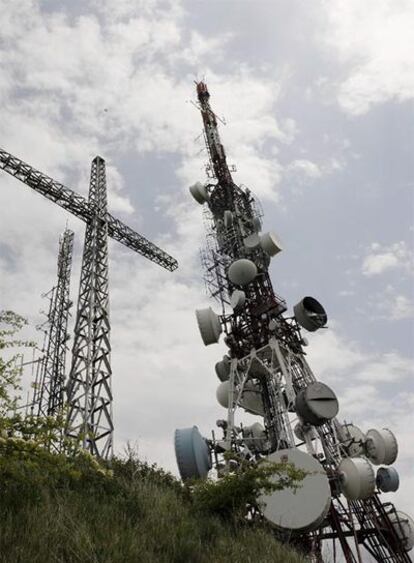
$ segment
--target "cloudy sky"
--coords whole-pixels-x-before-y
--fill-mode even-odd
[[[329,313],[329,329],[312,336],[308,357],[317,377],[338,391],[341,417],[364,428],[388,426],[396,432],[401,449],[396,466],[402,475],[401,491],[393,496],[399,507],[414,512],[413,369],[413,283],[414,5],[411,0],[220,1],[94,0],[70,1],[1,0],[0,53],[1,147],[86,196],[91,159],[98,153],[107,161],[110,212],[178,258],[181,268],[172,275],[115,242],[110,244],[110,270],[116,445],[120,452],[127,440],[137,444],[141,456],[176,472],[172,440],[174,428],[197,424],[205,436],[225,412],[216,404],[214,363],[225,353],[224,343],[205,348],[198,333],[193,310],[210,304],[204,290],[198,254],[204,236],[201,209],[188,194],[189,184],[205,179],[201,119],[195,105],[194,80],[206,78],[215,112],[227,122],[220,128],[230,163],[236,165],[235,181],[251,188],[263,204],[265,229],[277,232],[285,251],[272,260],[271,273],[276,291],[285,297],[290,308],[305,295],[318,297]],[[76,233],[72,294],[76,300],[84,225],[3,172],[0,176],[0,308],[11,308],[38,324],[44,304],[39,296],[54,284],[58,237],[67,222]]]

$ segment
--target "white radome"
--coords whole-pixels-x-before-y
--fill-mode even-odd
[[[242,286],[246,285],[252,281],[256,277],[257,273],[257,268],[255,264],[251,260],[245,259],[239,259],[232,263],[228,270],[228,276],[231,282],[236,285]]]
[[[231,366],[231,362],[229,357],[225,355],[222,360],[216,363],[215,366],[215,370],[218,377],[222,382],[227,381],[229,378]]]
[[[200,182],[196,182],[196,183],[191,186],[190,186],[189,190],[194,199],[200,204],[202,205],[208,201],[208,194],[206,189],[204,185]]]
[[[398,443],[393,433],[388,429],[384,428],[380,430],[374,429],[367,430],[366,439],[366,453],[368,458],[376,465],[391,465],[397,459],[398,451]]]
[[[282,246],[280,242],[275,234],[271,232],[266,232],[268,233],[263,234],[260,240],[260,244],[262,248],[268,255],[272,257],[278,253],[282,250]]]
[[[355,458],[344,458],[340,463],[338,467],[338,471],[341,475],[341,488],[345,497],[350,500],[365,499],[373,495],[375,488],[376,482],[374,469],[366,458],[358,457]]]
[[[288,488],[268,494],[259,495],[259,501],[264,516],[271,524],[280,529],[289,530],[295,533],[306,533],[317,529],[322,523],[328,513],[331,502],[331,494],[328,477],[321,464],[314,458],[308,454],[296,448],[278,450],[267,456],[266,461],[277,463],[292,463],[296,469],[304,470],[307,474],[296,491]],[[277,476],[271,478],[276,482]]]
[[[196,316],[201,336],[205,345],[207,346],[214,343],[218,343],[222,329],[219,317],[209,306],[209,308],[198,310],[196,310]]]
[[[222,407],[227,408],[228,408],[228,403],[229,385],[229,381],[225,381],[221,383],[220,383],[216,391],[216,397],[218,402]]]

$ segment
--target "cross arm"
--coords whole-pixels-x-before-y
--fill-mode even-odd
[[[21,181],[45,197],[87,223],[93,215],[93,208],[86,198],[40,172],[21,160],[0,148],[0,168]],[[107,213],[106,218],[108,225],[108,235],[157,264],[171,271],[175,270],[178,266],[178,261],[141,235],[137,233],[118,219]]]
[[[21,181],[33,189],[47,198],[86,222],[91,218],[91,212],[87,199],[42,173],[33,168],[21,160],[0,148],[0,168]]]
[[[178,266],[178,262],[172,257],[157,246],[114,217],[109,213],[107,214],[108,230],[109,236],[142,255],[170,271],[174,271]]]

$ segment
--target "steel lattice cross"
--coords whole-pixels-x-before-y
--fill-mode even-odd
[[[88,200],[0,148],[0,167],[36,191],[81,219],[86,223],[85,239],[82,262],[80,286],[71,367],[67,388],[68,412],[66,434],[81,442],[84,448],[96,456],[107,458],[112,455],[113,443],[113,428],[111,379],[109,298],[108,281],[108,236],[114,239],[170,271],[176,270],[178,264],[176,260],[157,246],[108,213],[105,167],[105,162],[99,155],[92,161],[89,195]]]

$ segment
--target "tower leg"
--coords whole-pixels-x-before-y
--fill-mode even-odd
[[[97,156],[92,163],[89,196],[89,202],[92,215],[86,227],[76,322],[71,367],[68,386],[68,411],[66,435],[76,440],[93,455],[103,458],[111,458],[113,446],[113,433],[110,346],[110,332],[108,278],[108,248],[107,201],[105,167],[105,161]]]

